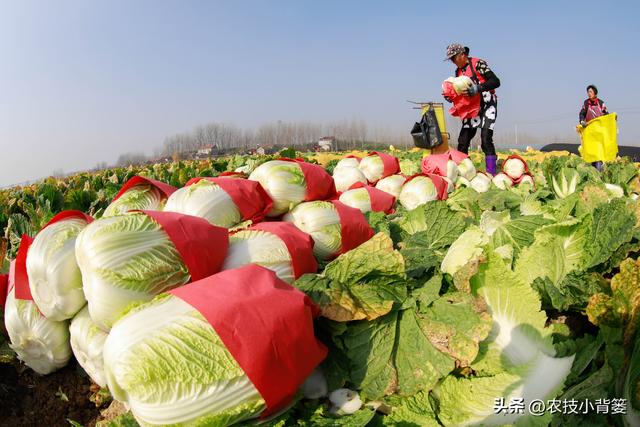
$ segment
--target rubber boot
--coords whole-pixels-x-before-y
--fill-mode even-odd
[[[497,156],[495,155],[485,155],[486,172],[493,176],[497,175],[496,174],[497,168]]]
[[[602,172],[603,168],[603,162],[601,161],[597,161],[592,163],[592,165],[600,172]]]

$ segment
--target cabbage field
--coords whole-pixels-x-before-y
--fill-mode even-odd
[[[623,158],[605,165],[602,172],[567,152],[514,151],[499,153],[498,175],[484,174],[483,157],[477,152],[467,156],[454,150],[441,155],[391,148],[382,152],[297,153],[290,149],[273,156],[236,156],[114,169],[43,180],[35,185],[0,190],[0,314],[0,425],[95,426],[453,426],[640,426],[640,200],[639,166]]]

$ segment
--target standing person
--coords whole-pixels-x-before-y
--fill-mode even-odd
[[[608,112],[603,100],[598,98],[598,90],[596,86],[591,84],[587,86],[587,93],[588,97],[584,102],[579,114],[579,119],[580,125],[584,127],[587,126],[588,122],[598,117],[608,114]],[[602,171],[603,165],[603,161],[598,161],[591,163],[598,171]]]
[[[492,175],[496,175],[497,163],[497,158],[493,141],[493,130],[497,115],[497,97],[494,90],[500,86],[500,81],[484,59],[469,57],[469,48],[457,43],[449,45],[446,50],[446,60],[451,60],[457,67],[455,71],[456,77],[465,75],[472,79],[473,84],[464,95],[471,96],[482,93],[481,106],[478,116],[468,119],[463,119],[458,141],[458,150],[467,154],[470,143],[479,128],[481,129],[481,147],[485,155],[486,171]]]
[[[579,114],[579,121],[582,126],[586,126],[589,121],[601,116],[608,114],[608,112],[603,100],[598,98],[598,90],[595,85],[588,85],[587,90],[588,98],[584,102]]]

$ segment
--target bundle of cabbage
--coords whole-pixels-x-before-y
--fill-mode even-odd
[[[271,208],[273,202],[259,182],[243,179],[220,177],[222,178],[194,178],[187,182],[184,187],[174,192],[168,199],[164,209],[165,212],[174,212],[196,216],[206,219],[210,224],[227,228],[232,227],[244,221],[260,222]]]
[[[464,76],[452,77],[448,78],[447,81],[451,82],[456,93],[458,94],[462,94],[471,87],[473,83],[470,77],[463,75]]]
[[[395,197],[383,191],[373,187],[360,184],[356,184],[352,188],[340,195],[339,200],[341,202],[348,206],[358,209],[363,213],[372,211],[377,212],[382,212],[389,214],[394,211],[395,203]]]
[[[400,171],[399,163],[397,158],[388,154],[377,152],[371,152],[368,156],[363,158],[360,162],[359,167],[369,182],[373,184],[381,179],[391,175],[396,174]]]
[[[313,318],[319,311],[303,293],[278,279],[272,271],[256,265],[249,265],[238,269],[225,271],[162,295],[131,310],[115,324],[105,343],[104,361],[108,387],[115,399],[125,402],[139,423],[144,426],[173,425],[202,425],[226,426],[259,416],[266,418],[290,404],[303,382],[326,356],[326,348],[314,337]]]
[[[430,175],[419,175],[414,177],[404,184],[399,197],[399,201],[407,210],[411,210],[430,201],[443,200],[447,198],[448,190],[448,184],[440,175]]]
[[[358,168],[361,160],[358,156],[349,155],[339,160],[334,168],[334,172],[337,169],[345,167],[353,167]]]
[[[91,378],[96,383],[102,387],[106,387],[106,378],[104,373],[103,360],[103,349],[108,333],[100,329],[91,319],[87,305],[72,319],[69,329],[71,348],[76,359],[80,365]]]
[[[480,172],[470,181],[470,185],[476,192],[481,193],[486,192],[490,189],[492,181],[491,177],[484,173]]]
[[[299,230],[295,225],[285,222],[265,222],[237,232],[231,235],[228,252],[222,270],[228,270],[238,268],[248,264],[256,264],[274,271],[281,280],[290,283],[302,275],[308,273],[316,273],[317,265],[313,252],[313,240],[309,235]]]
[[[520,178],[524,175],[530,173],[528,166],[525,160],[521,157],[517,155],[511,155],[502,163],[502,171],[515,182],[519,182]]]
[[[394,196],[396,199],[399,197],[402,187],[407,179],[405,176],[398,174],[381,179],[376,183],[375,188],[376,188]]]
[[[269,195],[273,201],[273,206],[266,216],[273,217],[279,216],[289,211],[298,204],[304,201],[320,200],[329,199],[335,196],[336,191],[333,179],[321,166],[291,159],[280,159],[266,162],[256,168],[251,174],[249,179],[260,183]]]
[[[45,375],[64,367],[68,362],[71,356],[71,349],[69,343],[69,336],[68,321],[56,321],[50,320],[43,316],[30,295],[28,279],[26,271],[26,258],[27,252],[26,245],[30,240],[27,236],[23,236],[16,260],[11,263],[8,281],[8,294],[5,302],[4,323],[10,339],[10,346],[16,353],[18,358],[37,373]]]
[[[110,204],[105,210],[102,216],[106,217],[124,214],[130,210],[161,210],[167,199],[177,188],[162,182],[138,176],[134,176],[123,185]]]
[[[314,239],[314,255],[321,260],[327,260],[356,247],[373,236],[373,231],[367,222],[363,214],[357,209],[349,207],[338,201],[318,201],[302,203],[282,218],[285,221],[291,222]]]
[[[210,224],[204,219],[187,215],[167,212],[143,211],[124,215],[99,219],[90,224],[81,232],[76,241],[76,256],[82,275],[85,295],[92,320],[102,329],[108,330],[130,303],[149,300],[155,295],[194,280],[211,275],[219,271],[225,258],[228,245],[228,230]]]
[[[338,167],[334,168],[333,177],[337,191],[342,192],[346,191],[354,184],[359,182],[365,184],[367,183],[367,179],[360,169],[357,167],[344,166],[339,168]]]
[[[504,190],[513,186],[513,180],[506,174],[502,172],[497,174],[492,178],[492,183],[498,188]]]
[[[86,303],[82,287],[82,277],[76,261],[75,252],[75,243],[77,235],[94,219],[78,211],[63,211],[50,220],[37,235],[28,249],[26,264],[31,294],[34,301],[44,316],[51,320],[58,321],[72,318]]]

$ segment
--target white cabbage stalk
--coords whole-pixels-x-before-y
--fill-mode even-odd
[[[352,167],[358,168],[359,166],[359,162],[357,158],[350,157],[352,158],[344,158],[338,161],[335,167],[334,168],[334,173],[336,169],[337,169],[345,167],[349,167],[354,168]]]
[[[162,210],[165,202],[165,198],[162,192],[154,186],[147,184],[140,184],[129,189],[116,200],[111,203],[105,210],[102,216],[105,217],[120,215],[132,210]]]
[[[469,180],[473,179],[476,175],[476,169],[474,163],[468,158],[464,158],[458,165],[459,176],[461,176]]]
[[[437,190],[433,182],[429,177],[423,176],[418,176],[405,184],[402,189],[399,198],[399,202],[408,210],[412,210],[419,206],[431,201],[437,200],[438,197]]]
[[[178,189],[169,197],[165,206],[164,211],[175,212],[200,217],[205,219],[213,225],[229,228],[240,223],[243,219],[240,211],[231,198],[222,188],[213,182],[203,179],[194,184]]]
[[[346,388],[343,388],[332,391],[329,395],[329,399],[332,405],[331,412],[340,415],[350,415],[356,412],[361,408],[363,403],[357,392]]]
[[[364,188],[356,188],[345,192],[339,197],[339,201],[343,203],[348,206],[358,209],[363,213],[369,212],[372,210],[370,196],[368,191]]]
[[[342,246],[341,225],[339,216],[337,211],[332,203],[324,201],[316,201],[302,203],[295,207],[293,210],[283,217],[284,221],[291,222],[304,232],[310,235],[314,241],[314,253],[316,257],[321,260],[327,260],[338,254]]]
[[[506,174],[501,172],[497,174],[493,177],[492,181],[495,186],[500,189],[505,190],[513,186],[513,182],[511,178],[507,175]]]
[[[574,193],[577,189],[578,184],[580,179],[578,172],[572,168],[565,167],[560,171],[560,175],[559,179],[556,179],[556,175],[552,176],[552,186],[557,198],[565,198]]]
[[[464,92],[469,88],[470,88],[473,83],[471,79],[467,76],[461,76],[457,77],[453,77],[447,80],[451,81],[455,92],[458,94],[462,94]]]
[[[304,200],[305,197],[307,184],[303,173],[298,163],[278,160],[273,160],[262,164],[255,169],[248,178],[251,180],[258,181],[273,200],[273,206],[267,216],[272,217],[279,216],[287,212]]]
[[[375,187],[376,188],[394,196],[397,199],[406,180],[404,176],[396,174],[384,178],[378,181]]]
[[[454,182],[458,179],[459,173],[458,168],[456,164],[452,159],[447,162],[447,166],[446,177],[453,182]]]
[[[347,166],[343,167],[334,169],[333,176],[337,192],[338,191],[343,192],[347,190],[354,184],[358,182],[365,184],[367,184],[367,179],[359,168],[355,167],[348,167]]]
[[[463,177],[459,177],[456,182],[455,184],[456,188],[466,187],[470,187],[471,185],[470,181],[467,179]]]
[[[10,346],[16,353],[19,359],[36,372],[43,375],[49,374],[65,366],[72,355],[69,343],[69,336],[68,321],[53,321],[42,316],[34,302],[29,300],[20,300],[15,298],[15,287],[8,294],[5,305],[4,322],[11,342]]]
[[[76,261],[75,250],[76,237],[87,224],[85,220],[77,218],[70,218],[51,224],[38,233],[29,249],[26,265],[31,293],[36,304],[44,316],[51,320],[58,321],[69,319],[75,315],[86,303],[82,287],[82,277]]]
[[[624,197],[624,190],[619,186],[614,184],[606,183],[605,184],[606,190],[614,197],[618,198],[619,197]]]
[[[487,192],[490,188],[492,180],[489,176],[485,175],[486,174],[479,173],[470,181],[470,185],[475,191],[480,193]]]
[[[69,330],[70,332],[70,343],[75,357],[80,365],[91,378],[96,383],[102,387],[107,387],[106,378],[104,373],[103,360],[103,349],[108,333],[97,327],[90,317],[88,308],[86,305],[72,320]]]
[[[76,241],[76,258],[82,274],[85,295],[92,320],[103,330],[108,330],[127,307],[134,302],[149,300],[159,293],[187,283],[190,278],[189,272],[175,246],[160,225],[143,213],[131,213],[126,215],[99,219],[91,223],[81,232]]]
[[[131,410],[137,421],[144,426],[175,425],[205,425],[228,426],[259,415],[265,408],[265,403],[258,391],[227,349],[213,328],[197,310],[179,298],[168,294],[164,294],[131,310],[115,324],[106,340],[104,348],[104,368],[109,389],[114,398],[126,404]]]
[[[455,190],[455,186],[453,181],[446,177],[442,177],[447,183],[447,192],[450,193],[454,191]]]
[[[362,171],[368,181],[373,183],[379,180],[383,177],[384,173],[384,165],[382,159],[377,155],[372,155],[363,158],[359,165],[360,170]]]
[[[521,160],[517,158],[510,158],[505,161],[503,167],[504,173],[512,179],[517,181],[521,176],[525,174],[526,167],[525,163]]]
[[[288,250],[284,242],[276,235],[270,232],[261,230],[242,230],[231,235],[229,241],[229,246],[226,258],[222,269],[226,270],[238,268],[248,264],[256,264],[262,266],[275,272],[278,277],[288,283],[294,282],[294,274],[291,255]]]

